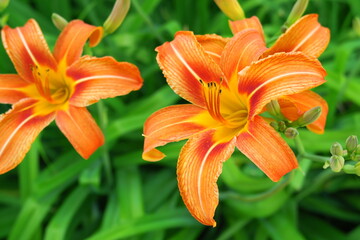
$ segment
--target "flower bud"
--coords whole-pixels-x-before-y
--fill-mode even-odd
[[[277,123],[279,124],[279,130],[280,132],[284,132],[285,131],[287,127],[285,123],[286,122],[281,121]]]
[[[351,136],[349,136],[346,141],[346,149],[347,149],[349,154],[350,154],[357,149],[358,141],[358,140],[357,136],[353,135]]]
[[[341,144],[337,142],[333,144],[330,149],[330,153],[334,156],[343,156],[343,149]]]
[[[300,134],[299,133],[297,130],[297,129],[290,127],[286,129],[284,133],[286,137],[290,139],[293,139]]]
[[[297,0],[297,1],[293,7],[289,15],[285,24],[284,24],[286,28],[290,27],[293,24],[300,18],[301,18],[306,9],[308,5],[309,0]]]
[[[130,0],[117,0],[112,10],[112,11],[104,23],[103,26],[106,33],[109,34],[115,31],[121,24],[126,16],[128,11],[130,7]]]
[[[359,17],[355,17],[353,20],[353,28],[356,34],[356,35],[360,37],[360,19]]]
[[[10,1],[11,0],[0,0],[0,12],[1,12],[6,9]]]
[[[322,112],[321,107],[317,106],[319,107],[315,107],[307,111],[293,123],[296,124],[302,127],[310,124],[317,120],[320,116]]]
[[[355,155],[354,160],[355,161],[360,161],[360,155]]]
[[[360,154],[360,144],[358,144],[357,147],[356,152],[355,150],[356,154]]]
[[[224,14],[228,16],[231,20],[241,20],[245,18],[245,15],[243,10],[241,6],[237,0],[214,0],[217,5]]]
[[[62,31],[68,23],[63,17],[56,13],[53,13],[51,17],[53,23],[58,30]]]
[[[332,156],[330,159],[330,166],[333,172],[340,172],[344,166],[345,161],[343,157],[341,156]]]
[[[276,122],[271,122],[270,125],[271,126],[277,131],[279,130],[279,124]]]
[[[323,169],[326,169],[330,166],[329,161],[326,161],[323,166]]]
[[[272,115],[276,117],[283,118],[283,116],[281,112],[280,106],[277,100],[271,100],[266,106],[267,111]]]

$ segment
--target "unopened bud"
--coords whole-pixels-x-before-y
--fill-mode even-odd
[[[310,124],[317,120],[320,116],[322,111],[321,108],[322,107],[317,106],[319,107],[315,107],[307,111],[300,117],[293,123],[295,123],[299,126],[305,126]]]
[[[343,172],[349,174],[357,174],[356,172],[355,165],[349,164],[345,164],[343,168]]]
[[[214,0],[217,5],[225,15],[226,15],[232,20],[241,20],[245,18],[245,15],[243,10],[241,6],[237,0]]]
[[[358,36],[360,37],[360,19],[359,17],[355,17],[353,20],[353,28],[355,32],[357,35]]]
[[[9,4],[10,0],[0,0],[0,12],[6,9]]]
[[[53,13],[51,17],[52,21],[56,28],[60,30],[61,31],[63,30],[68,23],[67,20],[58,14],[57,13]]]
[[[279,127],[279,131],[282,132],[284,132],[285,131],[287,127],[285,123],[286,122],[281,121],[279,122],[278,123]]]
[[[354,167],[355,168],[355,172],[357,176],[360,176],[360,162],[357,162]]]
[[[109,34],[113,32],[120,26],[127,14],[129,10],[130,6],[130,0],[117,0],[109,16],[106,20],[103,25],[106,33]]]
[[[308,5],[309,0],[297,0],[297,1],[293,7],[289,15],[285,24],[284,24],[286,28],[290,27],[293,24],[300,18],[301,18],[306,9]]]
[[[326,161],[323,166],[323,169],[326,169],[330,166],[329,161]]]
[[[343,157],[341,156],[335,156],[335,155],[330,158],[330,166],[333,172],[340,172],[344,166],[345,161]]]
[[[337,142],[333,144],[330,149],[330,153],[335,156],[343,156],[343,149],[341,144]]]
[[[359,154],[360,156],[360,144],[358,144],[357,147],[356,152],[355,150],[356,154]]]
[[[300,134],[299,133],[297,130],[297,129],[290,127],[286,129],[284,133],[286,137],[290,139],[293,139]]]
[[[271,122],[270,125],[271,126],[276,130],[278,131],[279,129],[279,124],[276,122]]]
[[[347,149],[349,154],[350,154],[356,150],[357,149],[358,141],[358,140],[357,136],[353,135],[351,136],[349,136],[346,141],[346,149]]]
[[[271,100],[266,106],[267,111],[272,115],[276,117],[282,118],[282,115],[281,111],[280,106],[277,100]]]

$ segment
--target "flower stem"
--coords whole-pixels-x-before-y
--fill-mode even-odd
[[[327,157],[319,156],[314,154],[308,153],[306,152],[303,144],[301,140],[300,135],[297,135],[294,139],[295,145],[298,152],[298,153],[297,157],[299,161],[300,160],[304,158],[308,159],[314,162],[323,163],[324,163],[330,159]]]
[[[298,155],[299,155],[301,159],[305,153],[306,155],[305,149],[301,140],[300,135],[299,133],[294,139],[295,145],[298,151]]]

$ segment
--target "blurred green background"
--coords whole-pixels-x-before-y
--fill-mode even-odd
[[[220,201],[215,217],[218,224],[216,228],[204,226],[194,220],[183,204],[177,188],[176,175],[176,162],[179,151],[184,142],[170,144],[160,149],[168,156],[158,163],[147,163],[141,159],[143,143],[142,126],[148,115],[161,108],[179,102],[179,97],[168,87],[156,62],[154,49],[166,41],[172,40],[175,32],[181,30],[191,30],[198,34],[214,33],[231,37],[227,18],[211,0],[132,0],[130,10],[121,27],[114,33],[106,37],[92,52],[96,57],[110,55],[121,61],[134,62],[140,69],[144,82],[143,88],[126,96],[104,100],[91,106],[90,110],[106,136],[106,144],[88,160],[83,160],[75,151],[54,123],[45,129],[33,145],[23,162],[14,170],[0,176],[0,239],[25,240],[89,239],[94,240],[126,239],[137,240],[169,239],[173,240],[212,239],[298,240],[302,239],[337,240],[341,239],[360,240],[360,177],[321,169],[322,165],[302,158],[300,170],[295,170],[291,179],[286,177],[278,183],[271,182],[247,159],[238,150],[226,163],[219,179]],[[311,0],[306,13],[318,13],[320,23],[331,29],[331,43],[320,59],[328,73],[327,83],[314,90],[320,94],[329,102],[329,112],[326,133],[320,136],[305,130],[300,132],[306,151],[330,157],[329,148],[336,141],[344,144],[348,135],[357,134],[360,138],[360,37],[353,29],[352,22],[355,16],[360,16],[360,0]],[[21,26],[30,18],[34,18],[39,22],[51,49],[59,33],[51,21],[51,14],[56,12],[68,20],[79,18],[93,25],[102,25],[110,12],[115,1],[109,0],[11,0],[8,8],[1,13],[2,21],[8,16],[8,24],[12,27]],[[268,40],[278,33],[295,1],[285,0],[241,0],[247,17],[257,15],[262,23]],[[15,72],[12,64],[1,45],[0,54],[0,73]],[[7,111],[11,105],[0,105],[0,113]]]

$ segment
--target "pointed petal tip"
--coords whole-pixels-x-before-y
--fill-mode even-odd
[[[154,148],[149,151],[145,152],[142,154],[142,158],[147,161],[154,162],[162,160],[162,159],[167,156],[166,155],[160,151]]]

